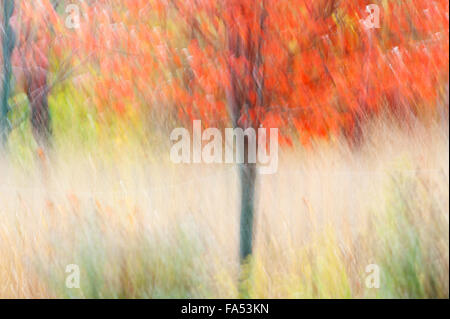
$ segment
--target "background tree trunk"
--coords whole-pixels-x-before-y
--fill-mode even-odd
[[[2,7],[3,11],[2,42],[3,66],[1,99],[0,104],[0,147],[5,147],[6,145],[10,129],[7,117],[10,108],[8,101],[11,90],[11,83],[10,81],[12,74],[11,56],[15,45],[15,35],[10,23],[10,19],[14,11],[14,0],[2,0]]]
[[[36,74],[31,76],[31,80],[27,88],[27,96],[29,100],[31,108],[31,120],[33,136],[40,147],[50,147],[51,129],[51,122],[48,104],[48,98],[47,75],[45,70],[45,74],[38,74],[37,78]]]

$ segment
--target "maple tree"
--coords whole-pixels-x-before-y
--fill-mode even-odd
[[[160,1],[156,7],[162,17],[169,17],[173,11],[176,16],[176,33],[186,36],[187,52],[170,40],[172,31],[169,27],[165,31],[167,55],[171,60],[174,75],[168,85],[174,94],[170,96],[188,118],[199,118],[208,125],[217,125],[218,119],[231,120],[232,126],[241,128],[276,127],[282,131],[281,142],[292,145],[292,136],[298,136],[303,144],[308,145],[313,137],[328,138],[342,133],[354,142],[361,139],[361,127],[367,119],[388,109],[395,114],[416,113],[425,108],[429,113],[436,104],[440,91],[448,81],[448,3],[444,1],[405,1],[377,2],[382,12],[380,29],[367,29],[361,20],[366,18],[368,1],[304,0],[293,1],[249,0]],[[246,163],[240,166],[242,191],[241,212],[241,260],[245,260],[251,253],[256,169],[254,164]]]

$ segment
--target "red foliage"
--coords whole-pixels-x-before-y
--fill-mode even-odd
[[[165,13],[173,6],[184,23],[180,28],[189,38],[187,66],[182,67],[193,72],[188,78],[175,78],[171,85],[176,86],[178,103],[191,110],[188,114],[201,117],[205,123],[213,123],[226,114],[223,109],[227,104],[228,113],[238,126],[295,128],[305,144],[312,136],[324,137],[342,130],[349,136],[360,134],[358,130],[367,118],[387,108],[396,113],[407,111],[415,113],[422,108],[434,108],[440,88],[448,81],[448,2],[443,0],[436,1],[390,2],[385,6],[380,2],[380,28],[367,30],[361,22],[369,14],[365,11],[368,1],[303,0],[291,1],[261,0],[204,0],[200,1],[158,1],[165,4]]]
[[[295,131],[303,143],[308,143],[311,137],[326,137],[344,132],[348,137],[358,136],[365,120],[378,113],[388,111],[400,115],[406,112],[418,113],[431,111],[448,80],[448,2],[444,0],[393,1],[283,0],[131,0],[125,1],[100,0],[82,4],[83,19],[79,30],[63,33],[67,41],[61,41],[54,51],[74,50],[81,61],[89,58],[95,72],[95,102],[100,111],[107,107],[122,114],[134,107],[146,107],[163,112],[170,112],[182,120],[201,119],[206,126],[234,125],[244,127],[279,127],[285,141]],[[366,5],[375,2],[380,8],[380,28],[367,29],[361,21],[367,17]],[[45,66],[45,60],[36,55],[33,60]],[[46,48],[45,37],[38,46]]]

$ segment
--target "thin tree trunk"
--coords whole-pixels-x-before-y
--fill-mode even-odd
[[[244,150],[244,163],[239,164],[240,192],[241,196],[240,217],[240,241],[239,250],[240,262],[239,285],[239,298],[250,298],[250,289],[252,285],[252,260],[253,246],[254,230],[255,208],[255,200],[257,173],[257,168],[256,163],[249,163],[248,158],[248,139],[245,135]]]
[[[5,147],[6,145],[10,129],[7,117],[10,108],[8,101],[11,90],[11,85],[10,81],[12,74],[11,56],[15,45],[15,35],[10,23],[10,19],[14,11],[14,0],[2,0],[3,10],[2,42],[3,64],[3,70],[1,98],[0,113],[0,147]]]
[[[241,203],[240,226],[240,258],[241,264],[245,263],[252,253],[253,235],[254,214],[255,208],[255,199],[256,177],[256,164],[252,163],[239,164],[239,172],[241,191]]]

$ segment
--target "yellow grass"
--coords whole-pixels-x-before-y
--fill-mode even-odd
[[[149,146],[121,145],[115,150],[100,148],[88,153],[66,146],[58,146],[51,158],[43,161],[37,156],[33,164],[26,167],[17,159],[2,158],[0,167],[0,298],[88,297],[98,298],[177,297],[237,297],[238,259],[238,179],[233,166],[173,165],[167,161],[169,153],[156,154]],[[368,131],[368,138],[360,149],[351,151],[341,142],[318,142],[312,150],[281,150],[278,174],[260,177],[258,187],[255,251],[249,284],[250,298],[283,298],[448,297],[449,279],[449,181],[448,126],[435,124],[425,127],[417,124],[410,130],[392,128],[389,124],[378,124]],[[81,271],[81,289],[67,289],[65,267],[69,264],[78,264]],[[365,267],[370,264],[378,264],[381,271],[380,289],[367,289]]]

